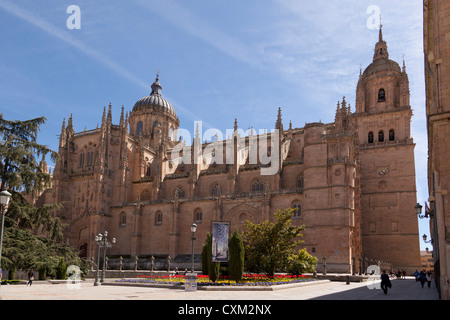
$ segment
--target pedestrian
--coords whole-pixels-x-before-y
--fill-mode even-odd
[[[30,270],[29,270],[28,274],[28,278],[27,287],[28,285],[31,286],[32,284],[33,279],[34,281],[34,273],[32,269]]]
[[[429,289],[431,286],[431,280],[432,282],[431,274],[432,276],[431,271],[428,271],[426,274],[426,279],[428,287]]]
[[[419,280],[423,289],[424,285],[424,284],[426,280],[426,275],[424,271],[422,270],[419,275]]]
[[[417,269],[416,270],[414,273],[415,278],[416,282],[419,281],[419,273]]]
[[[381,280],[381,287],[385,294],[387,294],[387,290],[392,287],[392,285],[388,275],[386,274],[385,270],[382,271]]]

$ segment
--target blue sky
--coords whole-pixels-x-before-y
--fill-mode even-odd
[[[194,131],[194,121],[203,121],[203,131],[209,128],[232,129],[235,117],[240,128],[270,129],[274,126],[278,107],[281,107],[285,128],[291,120],[293,127],[302,127],[308,122],[333,122],[337,102],[344,96],[354,109],[356,86],[360,69],[368,66],[372,60],[374,46],[378,38],[378,29],[374,27],[375,5],[381,12],[384,35],[391,59],[401,63],[404,57],[410,82],[411,102],[414,113],[411,125],[416,148],[415,152],[418,200],[422,205],[428,198],[426,174],[427,162],[423,54],[422,0],[383,1],[349,0],[330,1],[276,0],[215,1],[199,0],[138,0],[122,1],[0,0],[0,110],[7,119],[23,120],[44,115],[48,120],[41,129],[39,141],[57,151],[58,139],[63,119],[72,115],[76,132],[92,129],[101,123],[103,108],[111,103],[114,123],[118,124],[122,105],[129,112],[136,101],[150,93],[150,87],[158,71],[164,97],[173,104],[181,123],[180,127]],[[66,10],[71,4],[80,7],[80,29],[68,29],[67,22],[73,13]],[[419,234],[428,234],[428,220],[419,220]],[[420,240],[422,250],[427,246]]]

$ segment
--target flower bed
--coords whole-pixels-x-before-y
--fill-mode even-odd
[[[218,280],[214,282],[211,281],[207,275],[198,275],[197,282],[197,286],[269,286],[294,283],[313,281],[314,278],[304,275],[278,275],[270,276],[259,274],[244,274],[242,280],[238,282],[231,280],[229,276],[220,276]],[[125,279],[117,280],[117,282],[138,283],[147,284],[183,285],[185,282],[185,275],[169,275],[155,276],[141,275],[134,279]]]

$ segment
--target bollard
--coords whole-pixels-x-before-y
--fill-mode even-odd
[[[346,284],[349,285],[350,283],[350,277],[348,274],[346,277]]]
[[[185,280],[185,291],[188,292],[193,292],[197,291],[197,274],[192,272],[190,273],[186,273]]]

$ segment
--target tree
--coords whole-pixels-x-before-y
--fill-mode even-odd
[[[12,195],[5,217],[4,240],[2,259],[2,266],[11,270],[32,268],[38,270],[55,270],[58,261],[55,265],[55,256],[59,257],[64,256],[66,260],[72,261],[82,267],[82,263],[75,252],[61,242],[62,238],[62,221],[53,215],[54,210],[61,208],[60,204],[45,205],[41,207],[34,206],[33,202],[43,191],[51,185],[51,175],[45,170],[43,163],[47,154],[55,163],[59,155],[46,146],[37,143],[37,134],[41,125],[45,123],[46,119],[42,117],[24,121],[12,121],[4,119],[0,113],[0,134],[1,138],[0,145],[0,189],[9,191]],[[42,161],[38,162],[39,157]]]
[[[245,255],[244,246],[242,238],[237,230],[236,230],[230,238],[229,241],[229,270],[231,279],[237,282],[241,280],[244,270],[244,263]]]
[[[303,236],[301,232],[305,227],[303,226],[299,227],[291,225],[294,209],[289,208],[282,211],[279,210],[274,214],[276,222],[265,221],[259,224],[255,224],[251,222],[247,221],[245,225],[245,231],[243,234],[243,239],[245,247],[245,264],[248,271],[260,273],[262,272],[272,276],[277,271],[283,271],[289,264],[289,257],[293,254],[296,247],[303,242],[299,238]]]
[[[210,281],[216,282],[215,281],[219,278],[220,268],[220,263],[218,262],[212,262],[212,235],[209,233],[207,233],[207,237],[204,245],[202,251],[202,271],[209,276]]]

